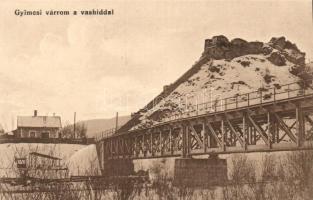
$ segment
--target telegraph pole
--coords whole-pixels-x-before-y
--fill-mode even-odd
[[[73,124],[74,132],[74,138],[76,138],[76,112],[74,112],[74,126]]]

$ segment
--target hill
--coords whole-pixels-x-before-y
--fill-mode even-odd
[[[111,118],[107,119],[95,119],[80,121],[76,123],[80,124],[84,124],[86,126],[87,130],[87,136],[89,137],[93,137],[99,133],[106,130],[110,129],[115,128],[115,118]],[[130,118],[130,116],[120,116],[118,120],[119,126],[124,125]]]
[[[289,41],[284,37],[272,38],[268,43],[258,42],[248,42],[240,38],[236,38],[230,41],[225,36],[219,35],[205,41],[205,47],[201,57],[191,69],[171,85],[164,87],[164,91],[151,102],[154,102],[153,106],[149,105],[137,112],[134,116],[121,130],[125,130],[148,127],[163,121],[172,116],[180,115],[194,109],[199,104],[207,102],[214,102],[218,103],[221,99],[255,91],[263,91],[264,97],[271,98],[273,94],[271,88],[275,87],[277,92],[287,89],[281,85],[298,81],[302,79],[307,79],[312,77],[308,71],[305,62],[305,53],[301,52],[295,44]]]

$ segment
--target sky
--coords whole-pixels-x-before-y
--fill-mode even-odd
[[[7,130],[13,129],[16,125],[16,115],[32,115],[34,109],[38,110],[39,115],[61,115],[63,124],[73,122],[73,113],[76,112],[78,120],[113,117],[117,111],[121,115],[127,115],[138,110],[163,90],[163,86],[173,82],[196,62],[201,55],[204,45],[204,40],[215,35],[224,35],[231,39],[239,37],[249,41],[259,41],[268,42],[272,37],[283,36],[295,43],[302,51],[306,52],[307,61],[313,61],[313,49],[312,2],[308,0],[296,0],[292,1],[284,0],[229,0],[225,1],[201,0],[161,0],[157,1],[137,0],[120,0],[108,1],[92,0],[88,1],[76,0],[69,2],[58,0],[49,1],[29,0],[2,0],[0,4],[0,123]],[[26,10],[69,10],[114,9],[114,16],[14,16],[15,9]]]

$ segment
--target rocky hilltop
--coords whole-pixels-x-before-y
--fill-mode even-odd
[[[284,37],[272,38],[268,43],[258,42],[259,41],[252,42],[248,42],[240,38],[236,38],[230,41],[226,37],[221,35],[222,36],[214,36],[213,38],[205,40],[205,46],[204,55],[208,55],[214,59],[222,59],[231,60],[234,58],[250,54],[262,54],[269,57],[268,58],[274,65],[282,66],[286,64],[286,60],[301,65],[305,65],[305,53],[301,52],[297,47],[297,46],[289,41]]]
[[[277,66],[285,66],[288,61],[293,64],[291,71],[291,73],[301,76],[299,73],[303,71],[305,66],[305,53],[300,51],[297,46],[293,43],[289,41],[284,37],[273,37],[268,43],[258,42],[259,41],[252,42],[248,42],[240,38],[236,38],[229,41],[225,36],[221,35],[219,36],[215,36],[210,39],[205,40],[205,47],[202,56],[208,56],[212,58],[217,60],[224,59],[230,61],[237,57],[248,55],[262,55],[269,61],[273,64]]]
[[[204,50],[200,59],[192,68],[175,82],[165,87],[163,92],[159,96],[153,100],[154,104],[138,111],[128,123],[123,127],[123,131],[131,129],[148,127],[158,123],[167,118],[174,115],[179,115],[195,105],[214,100],[235,96],[254,91],[261,91],[266,94],[263,98],[271,98],[273,94],[271,88],[275,87],[278,92],[287,90],[282,86],[285,84],[295,82],[302,79],[307,79],[311,78],[311,73],[309,68],[305,62],[305,53],[300,51],[296,45],[288,40],[284,37],[272,37],[269,42],[265,43],[257,41],[249,42],[243,39],[237,38],[230,40],[221,34],[220,36],[215,36],[210,39],[205,40]],[[209,89],[210,96],[207,95]]]

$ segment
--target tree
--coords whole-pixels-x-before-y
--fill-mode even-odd
[[[4,130],[2,125],[0,123],[0,135],[4,134],[5,132],[5,130]]]
[[[232,165],[232,169],[230,173],[230,180],[229,184],[225,184],[222,189],[223,195],[223,199],[226,200],[230,200],[228,199],[234,200],[251,199],[255,199],[253,192],[256,181],[256,175],[254,162],[250,160],[248,160],[247,156],[243,155],[234,155],[231,160]]]
[[[73,124],[69,124],[64,126],[61,131],[61,137],[64,138],[87,138],[86,132],[87,134],[87,128],[85,124],[83,123],[79,123],[75,125],[75,134],[74,131],[74,126]]]

